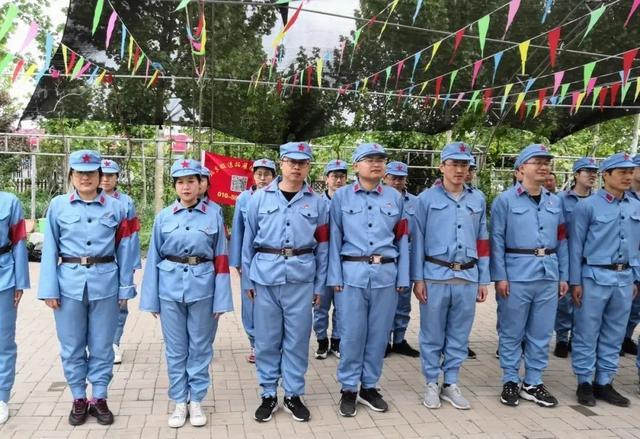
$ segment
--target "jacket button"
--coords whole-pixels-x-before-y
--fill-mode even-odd
[[[369,222],[368,227],[372,227],[372,224],[370,223]]]
[[[188,271],[188,268],[184,268],[183,271],[186,272]]]
[[[88,223],[91,223],[92,221],[92,219],[88,219]]]
[[[187,226],[186,229],[188,232],[190,229],[190,227]]]
[[[457,208],[460,208],[461,207],[460,204],[457,204]]]
[[[461,227],[461,225],[457,225],[457,228],[460,229]]]
[[[186,249],[185,248],[184,253],[188,253],[188,249]]]
[[[91,245],[91,241],[87,241],[86,245],[90,246]]]
[[[193,210],[194,209],[188,209],[188,211],[190,214]]]
[[[369,242],[369,245],[373,245],[373,242]]]
[[[371,210],[372,208],[372,206],[368,206],[368,209]]]
[[[463,247],[460,245],[458,245],[458,249],[461,249]]]
[[[539,230],[543,230],[543,226],[541,226],[540,225]]]

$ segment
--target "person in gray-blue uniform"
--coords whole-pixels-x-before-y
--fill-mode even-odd
[[[211,171],[206,167],[201,164],[199,169],[200,179],[199,189],[198,194],[199,198],[208,203],[209,201],[208,192],[210,185]]]
[[[8,405],[12,388],[15,380],[17,349],[15,340],[17,309],[22,297],[24,289],[30,288],[28,258],[26,246],[26,227],[21,204],[15,195],[5,192],[0,192],[0,426],[8,420],[9,414]]]
[[[141,262],[139,236],[140,224],[132,197],[118,190],[117,186],[120,172],[120,168],[116,161],[108,159],[104,159],[101,163],[102,176],[100,186],[105,194],[114,198],[121,202],[125,208],[127,216],[129,230],[130,234],[131,246],[134,252],[134,270],[141,269]],[[128,315],[128,305],[126,301],[121,307],[118,318],[118,324],[113,342],[114,358],[114,364],[120,364],[122,361],[122,352],[120,348],[120,343]]]
[[[455,142],[445,146],[441,154],[440,171],[442,175],[441,185],[432,187],[419,195],[415,204],[415,216],[411,227],[411,277],[414,284],[414,293],[420,303],[420,343],[422,366],[427,386],[423,405],[434,410],[441,406],[441,399],[449,402],[457,409],[468,409],[472,407],[457,385],[460,367],[468,355],[468,341],[475,314],[475,302],[485,302],[488,293],[487,287],[490,282],[489,265],[489,242],[486,221],[486,203],[483,195],[464,184],[471,158],[470,148],[462,142]],[[440,373],[444,374],[442,389],[437,385]]]
[[[639,354],[637,345],[633,340],[633,334],[640,320],[640,297],[636,296],[633,301],[631,310],[621,350],[620,355],[627,353],[631,355],[638,356]],[[627,193],[630,197],[640,201],[640,154],[638,154],[633,157],[633,161],[636,166],[634,169],[631,186]]]
[[[522,149],[515,162],[515,167],[520,173],[522,180],[499,195],[493,202],[491,220],[491,276],[496,288],[500,317],[499,344],[500,365],[503,370],[503,389],[500,400],[504,405],[517,406],[521,397],[544,407],[556,406],[558,401],[547,389],[543,383],[542,374],[548,363],[548,347],[552,336],[558,297],[565,295],[568,289],[568,254],[565,223],[560,199],[542,187],[550,168],[553,156],[545,145],[534,144]],[[522,345],[523,339],[525,375],[521,387],[519,372],[523,352]]]
[[[402,195],[393,188],[382,185],[387,154],[381,144],[364,143],[357,147],[351,157],[357,178],[356,182],[337,190],[332,199],[330,211],[330,252],[327,285],[334,288],[336,306],[341,327],[341,353],[337,374],[342,393],[339,410],[341,416],[355,416],[357,412],[356,403],[360,402],[375,411],[383,412],[388,410],[388,405],[376,388],[382,373],[384,355],[397,306],[398,294],[409,288],[409,228]]]
[[[420,356],[420,352],[409,345],[405,338],[406,331],[409,325],[411,309],[411,290],[410,288],[398,294],[398,303],[389,342],[385,352],[385,357],[392,353],[403,355],[416,358]],[[414,220],[416,196],[407,191],[408,168],[407,164],[397,161],[387,162],[385,175],[383,180],[386,185],[392,187],[402,194],[404,201],[404,207],[409,223],[409,231],[413,227]]]
[[[194,160],[183,159],[175,161],[171,168],[177,199],[157,215],[154,222],[141,291],[140,309],[159,317],[164,338],[169,382],[169,398],[175,402],[175,409],[168,421],[169,427],[178,428],[184,426],[188,414],[191,425],[200,427],[208,422],[201,405],[211,382],[209,369],[213,356],[213,346],[220,315],[233,310],[225,231],[220,207],[214,203],[207,203],[200,198],[200,163]]]
[[[567,231],[570,230],[573,213],[576,205],[580,200],[590,196],[597,179],[597,172],[598,168],[594,158],[584,157],[574,162],[573,169],[574,179],[570,188],[557,194],[562,202],[563,212]],[[573,325],[573,302],[570,294],[567,294],[559,299],[555,323],[556,343],[554,350],[554,356],[561,358],[566,358],[570,350],[570,335]],[[569,234],[566,238],[570,241],[571,238]]]
[[[572,366],[578,382],[577,393],[578,403],[591,407],[600,399],[617,406],[627,407],[630,400],[614,390],[612,383],[618,368],[619,354],[631,308],[633,298],[637,293],[637,284],[640,280],[640,202],[626,194],[630,187],[635,164],[627,153],[617,153],[600,162],[600,170],[605,186],[592,196],[578,202],[574,210],[569,234],[570,262],[570,281],[575,308],[572,347]]]
[[[230,265],[236,268],[241,275],[242,257],[242,244],[245,228],[244,226],[248,204],[252,196],[256,191],[264,188],[270,184],[276,176],[276,166],[274,161],[266,158],[262,158],[254,161],[252,166],[254,183],[250,188],[242,192],[237,198],[232,223],[232,229],[230,245]],[[253,308],[253,301],[248,295],[246,291],[241,291],[241,311],[242,323],[249,340],[250,346],[250,353],[246,360],[250,363],[255,363],[255,346]]]
[[[280,163],[281,175],[269,185],[252,196],[246,214],[242,253],[242,289],[254,298],[254,317],[257,378],[262,389],[262,401],[253,418],[259,422],[268,422],[278,408],[277,387],[281,378],[285,394],[284,408],[295,421],[304,422],[310,420],[310,413],[302,399],[305,389],[305,376],[308,365],[308,353],[312,324],[312,303],[317,306],[324,293],[327,267],[329,228],[326,202],[319,197],[305,181],[309,173],[310,162],[313,158],[311,148],[307,142],[290,142],[280,146]]]
[[[126,211],[122,203],[106,195],[99,186],[102,174],[100,154],[90,150],[78,150],[69,155],[70,178],[73,189],[70,193],[57,196],[51,202],[47,211],[38,296],[49,308],[53,308],[64,374],[74,400],[68,420],[71,425],[83,425],[89,413],[97,418],[98,423],[105,425],[112,424],[114,417],[107,404],[107,389],[112,377],[114,352],[112,346],[118,322],[119,308],[135,296],[133,277],[136,253],[134,249]],[[92,385],[93,400],[88,401],[86,390],[88,380]]]
[[[315,358],[320,359],[325,359],[329,353],[333,353],[336,357],[340,358],[340,326],[338,317],[338,313],[335,306],[334,293],[333,288],[327,287],[319,305],[314,308],[314,320],[313,329],[316,335],[318,344],[318,348],[315,353]],[[342,160],[336,159],[329,162],[324,168],[325,182],[328,188],[320,195],[327,202],[327,209],[329,210],[331,200],[336,190],[342,187],[346,184],[348,170],[347,163]],[[330,344],[328,336],[329,317],[330,309],[333,304],[333,312],[331,313],[332,331]]]

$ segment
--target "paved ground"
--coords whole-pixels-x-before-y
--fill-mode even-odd
[[[91,417],[85,426],[71,428],[66,419],[72,398],[65,384],[58,355],[58,346],[51,312],[34,298],[35,291],[28,291],[20,307],[17,338],[19,347],[18,370],[10,408],[12,417],[0,430],[1,439],[62,437],[75,438],[252,438],[373,438],[454,437],[465,438],[640,437],[640,399],[635,392],[637,379],[634,359],[628,356],[621,359],[621,371],[616,383],[618,388],[632,398],[632,407],[626,409],[614,408],[603,403],[588,411],[575,405],[575,383],[568,360],[551,359],[545,382],[560,401],[560,407],[545,410],[525,401],[516,409],[499,404],[500,383],[498,361],[494,356],[497,340],[495,332],[495,303],[493,298],[479,307],[471,338],[472,345],[479,357],[464,364],[460,384],[473,405],[471,411],[459,411],[444,403],[441,409],[430,411],[421,405],[424,383],[418,359],[395,356],[387,358],[380,386],[382,393],[390,403],[390,412],[374,413],[361,407],[356,418],[343,418],[337,415],[339,388],[335,380],[336,358],[331,357],[323,361],[311,359],[309,365],[306,400],[311,409],[312,419],[309,423],[296,423],[281,409],[269,424],[257,424],[252,417],[260,395],[253,366],[244,361],[249,348],[240,321],[239,297],[234,297],[238,308],[234,314],[224,316],[217,334],[214,361],[212,365],[213,387],[204,403],[209,416],[209,424],[200,430],[189,426],[174,431],[165,426],[170,408],[167,396],[167,379],[160,326],[150,315],[139,313],[134,299],[123,342],[124,363],[115,367],[109,402],[116,416],[116,423],[108,428],[100,426]],[[417,345],[417,309],[414,309],[408,335],[409,343]],[[38,285],[38,264],[31,264],[32,284]]]

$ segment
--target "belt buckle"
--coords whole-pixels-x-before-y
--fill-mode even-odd
[[[450,263],[450,267],[449,268],[454,271],[462,271],[462,263],[456,262],[452,262],[454,263]]]
[[[293,257],[294,255],[294,249],[292,248],[283,248],[281,251],[281,255],[287,257]]]
[[[189,256],[187,259],[187,264],[190,265],[195,265],[199,264],[199,257],[197,256]]]
[[[85,256],[81,257],[80,258],[80,265],[84,266],[88,266],[90,265],[88,261],[89,259],[89,257]]]
[[[537,257],[542,257],[546,256],[546,248],[537,248],[535,249],[534,250],[534,255]]]
[[[382,255],[372,255],[371,257],[370,255],[369,262],[371,264],[381,264],[382,262]]]
[[[624,267],[625,264],[621,263],[616,263],[615,266],[616,268],[614,269],[618,272],[624,271],[625,268]]]

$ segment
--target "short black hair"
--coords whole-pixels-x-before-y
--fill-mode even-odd
[[[261,166],[256,166],[252,168],[252,173],[254,173],[259,169],[265,169],[271,172],[272,175],[275,179],[276,175],[276,171],[269,167]]]
[[[337,173],[344,174],[346,177],[348,174],[349,173],[345,170],[332,170],[326,173],[328,174],[324,175],[327,177],[331,174],[333,173]]]
[[[74,172],[74,169],[70,168],[69,170],[68,177],[69,182]],[[101,168],[96,169],[96,171],[98,171],[99,178],[101,179],[104,174]],[[94,171],[87,171],[90,172],[96,172]],[[80,172],[85,172],[83,171],[77,171]]]
[[[184,177],[195,176],[199,183],[201,180],[201,175],[199,174],[191,174]],[[182,178],[180,177],[173,177],[173,185],[174,189],[175,189],[177,182],[178,178]]]

